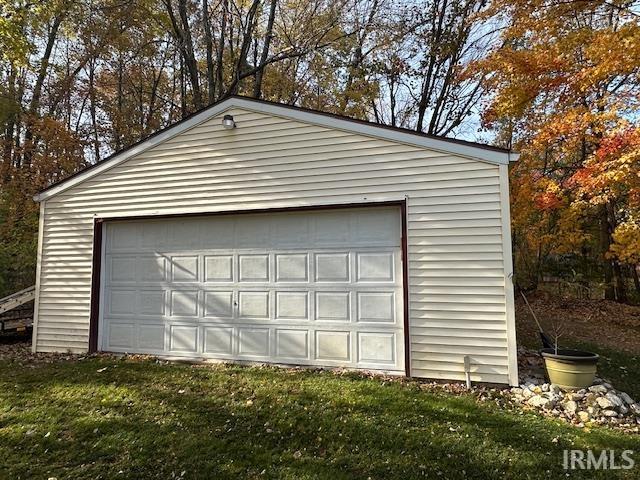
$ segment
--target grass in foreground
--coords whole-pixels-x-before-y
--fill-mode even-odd
[[[417,384],[327,373],[232,366],[203,367],[94,357],[86,360],[22,365],[5,361],[0,362],[0,478],[120,478],[124,479],[169,478],[297,478],[401,478],[558,478],[566,474],[562,469],[562,449],[635,449],[640,464],[640,438],[602,429],[587,431],[535,416],[504,411],[489,403],[478,403],[471,397],[421,391]],[[572,472],[570,478],[638,478],[640,465],[630,471]]]

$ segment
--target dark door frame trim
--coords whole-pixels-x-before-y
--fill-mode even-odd
[[[403,288],[403,315],[404,353],[405,375],[411,377],[410,356],[409,310],[409,275],[408,252],[407,209],[406,200],[389,201],[306,206],[227,211],[219,212],[202,212],[150,215],[115,217],[94,217],[93,244],[92,273],[89,334],[89,353],[98,352],[98,337],[99,327],[102,259],[103,247],[102,243],[104,222],[109,221],[134,221],[154,219],[164,219],[186,217],[198,217],[288,212],[362,208],[389,206],[396,206],[400,208],[401,220],[401,245]]]
[[[98,330],[100,307],[100,301],[102,258],[103,245],[102,247],[103,229],[104,220],[100,218],[94,218],[93,241],[92,268],[92,275],[90,309],[89,340],[89,353],[93,353],[98,351]]]

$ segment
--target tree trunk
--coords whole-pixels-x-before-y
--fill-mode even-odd
[[[34,147],[33,128],[33,120],[38,114],[43,86],[45,81],[52,51],[57,38],[57,34],[63,18],[63,14],[59,14],[54,19],[49,31],[46,45],[40,65],[38,76],[34,85],[31,99],[28,111],[29,115],[25,129],[25,141],[24,143],[25,149],[23,157],[23,166],[30,165]]]
[[[208,101],[211,105],[215,100],[215,69],[213,57],[213,46],[211,26],[209,17],[208,0],[202,0],[202,11],[204,35],[206,53],[207,67],[207,85]]]
[[[4,136],[2,162],[0,165],[0,181],[6,183],[10,177],[11,167],[13,166],[14,148],[14,135],[17,112],[14,110],[10,110],[5,127]],[[7,79],[8,83],[7,93],[8,92],[10,101],[14,101],[16,109],[18,104],[16,97],[16,87],[15,89],[16,71],[12,66]],[[9,107],[13,109],[13,106]]]
[[[638,265],[631,265],[630,267],[634,284],[636,292],[639,298],[640,296],[640,279],[638,273]]]
[[[252,4],[248,11],[246,19],[246,26],[242,32],[242,40],[238,57],[235,64],[234,73],[234,79],[228,89],[228,94],[237,94],[240,87],[240,82],[244,77],[243,73],[246,71],[247,59],[252,40],[256,22],[256,13],[260,4],[260,0],[253,0]]]
[[[188,16],[186,0],[178,0],[178,14],[180,18],[180,23],[174,13],[171,0],[165,0],[165,6],[174,31],[174,35],[181,53],[184,68],[186,68],[192,92],[193,99],[193,103],[196,109],[201,109],[203,105],[202,102],[202,97],[199,80],[199,76],[192,38],[190,26],[188,22]]]
[[[627,291],[624,276],[619,262],[615,259],[611,259],[609,262],[611,266],[613,274],[613,279],[615,286],[615,299],[620,302],[627,302]],[[607,229],[607,237],[606,241],[607,245],[607,251],[613,241],[612,234],[615,230],[617,226],[616,211],[614,203],[610,201],[605,204],[608,228]]]
[[[612,261],[615,280],[616,292],[616,299],[618,302],[625,303],[628,301],[627,291],[623,269],[621,267],[620,263],[616,261]]]
[[[438,60],[436,50],[441,42],[442,28],[447,5],[447,0],[445,0],[442,6],[439,5],[440,1],[434,1],[432,11],[433,16],[432,23],[433,38],[431,40],[432,44],[428,47],[430,51],[426,75],[423,80],[420,99],[418,103],[418,116],[416,125],[416,129],[419,133],[423,130],[426,111],[431,99],[433,85],[435,85],[434,72]]]
[[[220,34],[216,57],[216,79],[217,97],[221,98],[224,92],[223,76],[224,70],[223,63],[224,51],[226,39],[227,18],[228,12],[228,0],[223,0],[222,5],[222,14]]]
[[[606,207],[603,205],[600,215],[600,254],[603,267],[604,279],[604,298],[608,300],[616,300],[615,289],[613,281],[613,270],[611,262],[606,256],[610,246],[610,235],[608,215]]]
[[[95,63],[93,60],[89,62],[89,106],[93,132],[92,132],[94,147],[95,162],[98,163],[100,160],[100,145],[98,133],[96,106],[95,83],[94,85],[95,75]]]
[[[259,64],[255,66],[263,66],[256,72],[253,95],[256,98],[260,98],[262,93],[262,85],[264,70],[266,67],[266,63],[268,56],[271,42],[273,35],[273,26],[274,24],[277,0],[271,0],[269,15],[266,32],[264,44],[261,54]]]
[[[117,101],[118,123],[118,128],[114,131],[116,151],[120,150],[122,147],[122,135],[123,101],[124,91],[123,84],[124,80],[123,76],[123,71],[124,67],[123,63],[122,52],[118,52],[118,71],[117,75],[118,79],[117,84]]]

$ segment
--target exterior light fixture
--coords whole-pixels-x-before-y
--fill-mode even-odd
[[[222,124],[225,129],[230,129],[228,130],[235,128],[236,124],[235,125],[234,119],[232,115],[224,115],[222,122]]]

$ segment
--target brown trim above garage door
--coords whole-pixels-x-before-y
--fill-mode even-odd
[[[401,236],[401,246],[403,281],[403,304],[404,360],[406,376],[410,376],[411,369],[410,364],[409,307],[409,278],[407,236],[407,211],[406,200],[396,201],[323,205],[262,209],[216,212],[204,212],[177,214],[152,215],[117,217],[98,217],[94,218],[92,273],[89,334],[89,353],[98,352],[98,336],[99,326],[102,255],[103,226],[105,221],[132,221],[186,217],[197,217],[288,212],[299,211],[306,211],[394,206],[400,207],[402,231]]]

